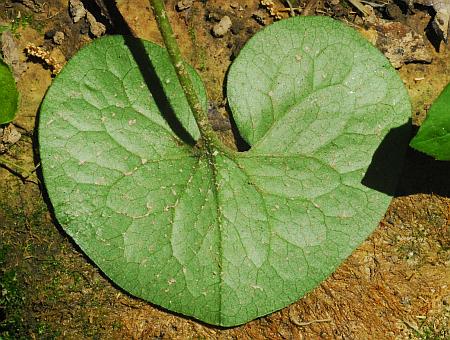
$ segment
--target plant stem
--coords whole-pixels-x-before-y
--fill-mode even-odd
[[[31,176],[31,175],[37,167],[32,171],[31,172],[24,168],[7,159],[2,156],[0,156],[0,165],[5,166],[6,166],[8,170],[18,176],[23,180],[24,180]]]
[[[212,152],[214,148],[227,153],[230,152],[220,141],[210,125],[207,114],[203,108],[196,93],[191,79],[187,70],[186,65],[181,56],[181,52],[177,43],[164,6],[163,0],[150,0],[159,29],[162,36],[171,61],[174,66],[177,75],[182,88],[184,92],[197,124],[202,138],[208,150]]]

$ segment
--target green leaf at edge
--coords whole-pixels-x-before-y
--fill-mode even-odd
[[[11,122],[14,118],[17,111],[19,94],[16,88],[15,80],[9,67],[0,59],[0,125],[5,124]]]
[[[433,157],[438,160],[450,160],[450,85],[449,83],[432,105],[425,120],[422,124],[417,134],[410,143],[410,146],[417,150]]]
[[[400,78],[381,54],[351,29],[326,18],[295,18],[277,23],[256,34],[243,49],[231,68],[228,81],[228,95],[239,130],[253,146],[248,153],[224,154],[218,150],[211,155],[183,144],[171,131],[151,98],[135,63],[121,37],[102,38],[83,49],[69,62],[50,88],[42,106],[39,128],[40,149],[45,183],[58,221],[81,248],[111,279],[128,292],[169,309],[216,325],[231,326],[240,324],[288,305],[318,285],[371,233],[386,210],[391,197],[361,185],[361,181],[375,150],[391,128],[401,125],[411,113],[408,98]],[[174,98],[180,89],[174,72],[163,49],[147,42],[143,42],[169,98]],[[183,96],[171,101],[179,118],[194,138],[198,137],[189,122],[190,115]],[[273,86],[265,90],[261,74],[267,75]],[[199,92],[205,94],[198,76],[193,76]],[[252,105],[242,104],[240,97],[252,101]],[[261,99],[261,94],[272,98],[272,102]],[[330,65],[331,56],[338,67]]]

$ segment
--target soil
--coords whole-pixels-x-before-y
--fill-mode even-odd
[[[21,168],[2,163],[0,173],[0,338],[39,338],[170,339],[174,338],[251,339],[333,339],[450,339],[450,163],[436,161],[409,149],[398,191],[378,228],[326,281],[297,302],[277,312],[234,328],[213,327],[173,313],[128,295],[109,281],[79,250],[53,219],[40,177],[38,148],[36,141],[36,119],[41,101],[52,80],[52,67],[42,60],[25,54],[25,47],[31,43],[49,52],[55,63],[64,64],[76,51],[94,38],[85,19],[74,24],[68,10],[68,0],[38,0],[18,1],[2,0],[0,4],[0,27],[11,30],[19,51],[19,61],[26,68],[18,77],[17,83],[21,96],[20,110],[14,124],[23,137],[9,147],[3,157]],[[229,123],[223,84],[229,65],[245,42],[257,31],[275,19],[257,0],[227,1],[183,1],[178,11],[176,1],[168,0],[166,5],[184,56],[198,71],[206,85],[211,103],[211,120],[223,140],[234,147],[236,142]],[[291,4],[311,14],[332,16],[358,29],[371,41],[386,53],[392,45],[402,47],[403,40],[383,40],[387,24],[400,23],[405,30],[413,30],[417,35],[410,50],[415,53],[419,47],[422,54],[406,56],[400,63],[399,73],[408,88],[413,106],[412,122],[417,125],[423,120],[431,103],[450,80],[450,48],[431,31],[430,22],[434,11],[426,6],[407,7],[404,2],[374,1],[365,16],[345,0],[290,0]],[[129,1],[118,0],[118,9],[136,36],[162,44],[148,2],[144,0]],[[98,22],[104,24],[108,34],[123,32],[108,12],[107,1],[82,1]],[[221,37],[213,37],[212,28],[225,16],[231,17],[232,27]],[[291,14],[289,10],[283,11],[287,2],[273,1],[277,14],[284,18]],[[26,179],[20,169],[26,169],[31,172],[36,166],[38,170]]]

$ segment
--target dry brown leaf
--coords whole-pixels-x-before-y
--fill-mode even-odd
[[[450,0],[408,0],[408,5],[412,5],[414,3],[426,6],[434,7],[432,8],[437,12],[432,22],[433,28],[439,36],[441,36],[444,41],[448,43],[448,37],[450,30]]]

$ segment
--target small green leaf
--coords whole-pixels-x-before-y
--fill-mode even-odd
[[[425,120],[421,126],[417,134],[410,143],[410,146],[417,150],[433,157],[438,160],[450,160],[450,85],[449,83],[432,105]]]
[[[80,51],[56,78],[42,105],[39,129],[39,137],[44,178],[58,221],[88,256],[118,285],[132,294],[174,311],[189,315],[209,323],[226,326],[237,325],[286,306],[310,291],[329,275],[376,227],[391,200],[389,196],[360,184],[375,151],[391,129],[403,124],[410,115],[410,105],[403,83],[384,57],[352,29],[328,18],[302,17],[281,21],[257,33],[243,49],[229,72],[228,97],[238,128],[252,146],[250,151],[239,153],[206,150],[185,144],[173,133],[152,97],[123,38],[111,37],[100,39]],[[177,116],[195,140],[199,137],[166,52],[157,45],[143,43]],[[198,76],[191,74],[206,106],[204,91]],[[403,150],[408,141],[404,140],[394,147]],[[397,156],[391,167],[402,160]]]
[[[0,125],[11,122],[14,118],[17,111],[18,105],[18,100],[19,96],[12,73],[8,66],[4,62],[0,57]]]

